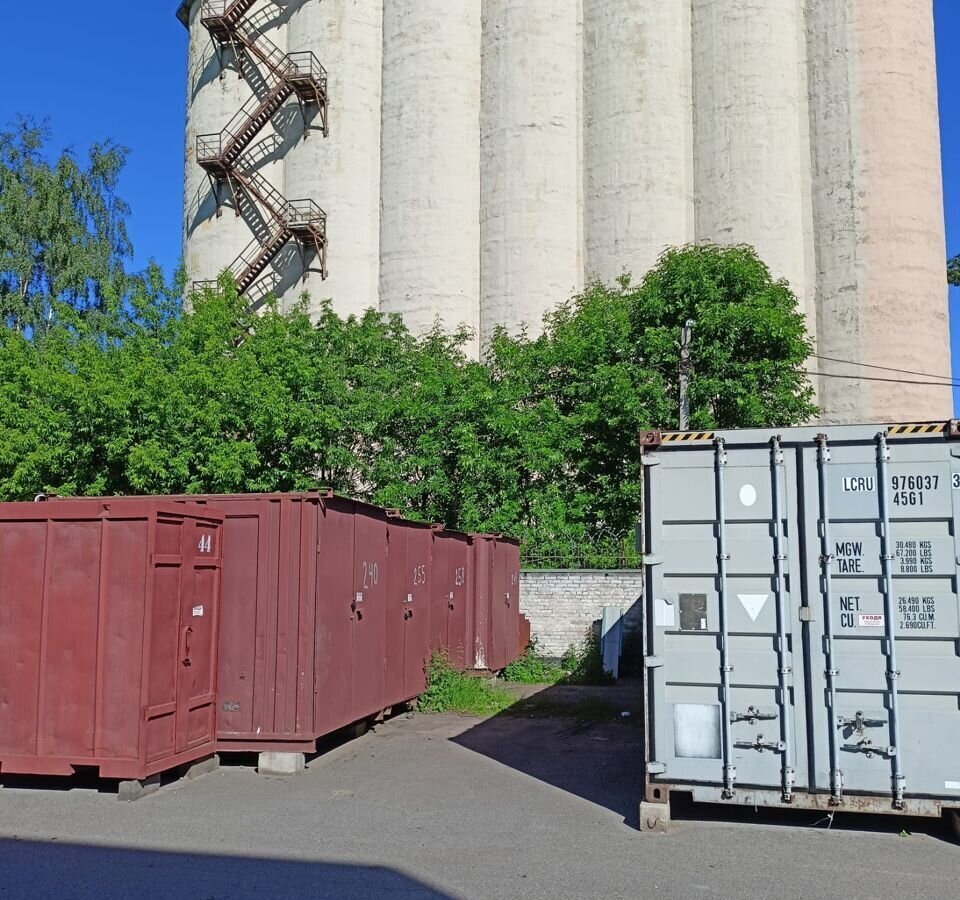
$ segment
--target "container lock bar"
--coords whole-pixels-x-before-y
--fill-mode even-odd
[[[791,660],[788,655],[788,644],[789,636],[786,582],[784,568],[787,555],[784,551],[782,498],[781,494],[780,475],[784,465],[784,454],[780,435],[771,439],[771,475],[774,533],[774,584],[777,620],[778,684],[782,713],[781,722],[781,740],[783,756],[782,771],[782,799],[786,804],[792,801],[795,776],[793,753],[793,731],[790,686]],[[756,712],[756,707],[749,707],[748,712]]]
[[[882,565],[885,621],[885,634],[887,650],[887,676],[890,701],[890,736],[894,748],[901,746],[899,696],[898,682],[900,673],[897,663],[896,617],[897,611],[892,566],[893,555],[891,549],[888,487],[889,483],[888,464],[891,455],[885,432],[877,434],[877,458],[879,489],[880,517],[882,526],[881,537],[881,559]],[[903,774],[903,766],[898,753],[887,754],[892,761],[892,783],[895,808],[902,809],[904,805],[905,778]]]
[[[723,775],[724,779],[723,798],[728,799],[733,797],[737,769],[732,765],[733,755],[730,714],[730,674],[732,670],[729,651],[728,585],[727,564],[729,557],[726,544],[727,530],[725,499],[725,468],[728,462],[725,441],[721,436],[714,439],[715,453],[715,484],[717,511],[717,550],[719,582],[720,649],[721,653],[720,670],[722,717],[721,721],[723,748]]]
[[[822,433],[817,436],[818,453],[817,457],[820,504],[820,524],[822,579],[824,606],[824,639],[825,671],[830,719],[837,717],[837,681],[838,671],[835,664],[834,651],[832,576],[830,564],[832,560],[830,534],[830,511],[827,472],[831,457],[827,435]],[[842,775],[839,764],[839,750],[836,729],[831,727],[829,733],[831,805],[840,805],[842,801]]]

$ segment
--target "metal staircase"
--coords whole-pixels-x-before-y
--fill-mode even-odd
[[[237,216],[247,203],[253,203],[265,224],[230,267],[239,291],[254,303],[270,292],[257,283],[259,278],[291,239],[296,240],[302,254],[309,250],[315,251],[320,262],[322,278],[326,278],[326,214],[313,200],[287,200],[257,171],[255,164],[243,154],[291,96],[296,96],[306,123],[306,105],[316,105],[325,137],[328,133],[327,114],[327,73],[311,51],[283,54],[246,16],[257,0],[205,0],[201,9],[201,22],[211,35],[219,54],[224,46],[232,46],[242,78],[244,56],[254,58],[263,65],[266,84],[263,96],[251,96],[220,133],[198,135],[196,149],[197,162],[210,176],[220,212],[220,185],[225,184],[230,187]]]

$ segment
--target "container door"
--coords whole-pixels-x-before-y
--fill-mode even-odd
[[[433,585],[430,615],[430,631],[431,635],[430,648],[431,652],[442,651],[450,655],[449,611],[454,597],[452,578],[450,572],[452,538],[436,533],[434,537],[432,552],[433,556]]]
[[[404,654],[404,691],[407,697],[416,697],[426,689],[426,669],[430,654],[430,617],[433,532],[427,528],[413,527],[408,529],[407,544],[407,590],[404,615],[405,625]]]
[[[473,566],[472,631],[466,638],[473,643],[468,656],[468,665],[475,670],[491,670],[491,645],[493,601],[494,542],[488,538],[477,537],[473,540],[471,556]]]
[[[719,786],[727,797],[746,785],[778,791],[785,796],[806,782],[805,756],[799,738],[804,732],[802,686],[802,647],[799,621],[789,610],[801,591],[799,549],[796,531],[795,462],[774,443],[767,447],[726,451],[723,445],[664,452],[648,459],[647,502],[647,663],[650,697],[652,771],[670,782],[700,782]]]
[[[221,527],[211,522],[185,520],[180,528],[183,539],[181,555],[183,563],[180,605],[180,646],[177,689],[176,751],[180,752],[214,741],[216,733],[216,689],[217,633],[220,593]]]
[[[467,615],[471,585],[470,576],[470,548],[466,540],[455,539],[450,541],[448,573],[451,597],[448,604],[447,629],[447,645],[451,663],[455,668],[462,669],[467,665]]]
[[[316,611],[315,624],[316,634],[314,663],[316,675],[314,729],[317,736],[327,734],[352,722],[352,679],[354,664],[352,639],[356,584],[351,563],[354,559],[354,517],[352,504],[338,503],[322,503],[318,528]]]
[[[519,547],[510,543],[498,543],[499,565],[503,571],[504,610],[502,646],[502,663],[504,667],[515,661],[519,654],[519,586],[520,568]]]
[[[385,520],[358,513],[355,519],[353,638],[354,672],[352,683],[352,713],[355,720],[380,712],[388,705],[385,700],[387,581],[387,524]]]
[[[813,486],[814,497],[807,510],[808,582],[812,587],[811,652],[817,654],[809,672],[814,719],[811,728],[817,787],[842,799],[848,792],[888,796],[896,809],[907,793],[960,798],[960,618],[957,589],[960,464],[954,444],[877,437],[876,442],[856,445],[831,444],[828,433],[819,447],[804,450],[805,481]]]
[[[405,694],[404,683],[405,664],[404,655],[405,646],[407,581],[406,574],[407,567],[406,554],[408,529],[396,521],[390,521],[388,527],[387,595],[386,600],[386,664],[385,705],[390,707],[411,698]]]

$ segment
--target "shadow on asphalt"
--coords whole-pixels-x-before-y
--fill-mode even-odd
[[[535,695],[543,711],[533,715],[518,715],[515,708],[484,721],[451,740],[456,743],[528,775],[617,813],[631,827],[639,827],[639,804],[643,794],[643,735],[642,726],[642,699],[622,695],[619,686],[612,688],[590,688],[550,687]],[[839,812],[831,819],[821,811],[760,808],[715,804],[693,803],[688,793],[674,792],[671,801],[671,816],[676,824],[718,822],[733,825],[752,825],[897,835],[919,834],[956,844],[951,826],[945,820],[892,815],[875,815]],[[577,700],[574,695],[579,689],[599,704],[630,709],[632,725],[626,727],[611,716],[589,716],[589,705]],[[589,720],[578,719],[578,711],[586,705]]]
[[[536,694],[537,708],[528,714],[512,709],[484,721],[450,740],[455,743],[529,776],[612,811],[633,827],[637,826],[642,784],[643,743],[641,730],[616,721],[616,703],[603,711],[603,691],[608,689],[589,689],[589,694],[602,709],[591,715],[590,704],[572,703],[570,687],[549,687]]]
[[[318,862],[301,862],[257,857],[206,855],[63,843],[2,839],[0,843],[0,896],[14,898],[68,898],[72,900],[176,900],[261,900],[265,897],[335,898],[358,897],[397,897],[406,900],[442,900],[451,896],[391,868]]]

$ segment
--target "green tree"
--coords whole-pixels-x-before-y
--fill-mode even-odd
[[[59,312],[58,303],[79,311],[98,309],[123,292],[123,263],[132,253],[124,222],[129,209],[116,194],[119,177],[127,155],[126,150],[109,143],[92,145],[85,164],[68,148],[52,165],[48,160],[50,133],[48,126],[21,119],[8,131],[0,132],[0,321],[19,330],[47,324]]]
[[[538,552],[561,563],[587,558],[593,547],[602,558],[618,551],[640,513],[642,470],[636,439],[640,429],[678,427],[680,334],[684,321],[695,319],[690,415],[694,428],[751,427],[799,424],[816,413],[804,368],[811,349],[795,297],[785,282],[776,282],[751,248],[702,246],[669,250],[637,286],[626,276],[614,285],[595,284],[545,317],[543,335],[535,340],[498,333],[487,358],[494,401],[488,405],[484,434],[487,473],[493,483],[484,488],[493,501],[484,507],[480,496],[474,520],[497,523],[501,514],[511,521],[502,528],[525,537]]]
[[[951,259],[948,263],[948,283],[952,286],[960,286],[960,254]]]

